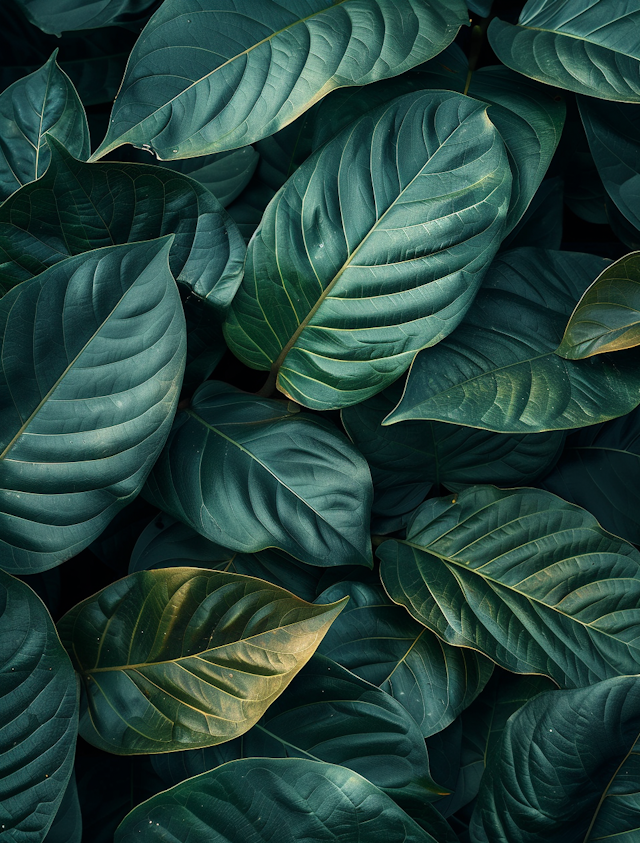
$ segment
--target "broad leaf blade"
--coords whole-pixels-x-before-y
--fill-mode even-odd
[[[235,574],[190,568],[170,568],[131,574],[74,607],[58,623],[61,638],[81,676],[85,692],[80,724],[80,735],[99,748],[124,755],[212,746],[237,737],[252,727],[313,654],[333,620],[343,608],[345,601],[327,606],[313,606],[286,591],[256,579]]]
[[[74,771],[72,774],[53,822],[43,843],[81,843],[83,830],[82,819]]]
[[[75,555],[99,535],[114,515],[138,494],[169,432],[184,370],[185,328],[178,292],[168,267],[169,239],[97,250],[62,262],[9,292],[0,302],[0,481],[0,547],[4,569],[16,573],[32,573],[50,568]]]
[[[54,5],[46,0],[18,0],[29,20],[45,33],[59,35],[65,31],[96,29],[117,24],[125,24],[137,21],[156,0],[90,0],[58,0]]]

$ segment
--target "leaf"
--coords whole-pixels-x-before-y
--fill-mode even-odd
[[[239,232],[224,210],[210,192],[193,180],[152,165],[112,163],[86,164],[73,159],[56,141],[51,139],[52,161],[45,175],[35,183],[24,186],[0,207],[0,290],[5,290],[41,272],[69,255],[75,255],[100,247],[148,240],[175,232],[170,255],[170,268],[177,281],[208,303],[220,315],[224,314],[240,282],[245,250]]]
[[[417,349],[433,344],[454,329],[466,311],[499,244],[507,208],[511,178],[502,141],[486,115],[485,107],[459,94],[438,91],[405,95],[363,116],[320,149],[300,167],[271,202],[248,249],[244,279],[224,325],[226,342],[244,363],[258,369],[270,369],[279,389],[291,398],[314,409],[340,408],[368,398],[404,373]],[[464,163],[459,162],[461,145],[465,149]]]
[[[585,689],[547,692],[533,699],[507,722],[500,745],[490,760],[471,823],[471,838],[478,843],[503,839],[527,843],[544,839],[552,843],[593,843],[597,840],[632,840],[640,829],[640,791],[638,787],[640,718],[640,680],[636,675],[610,679]]]
[[[636,28],[640,25],[640,11],[636,0],[620,0],[614,10],[606,0],[527,0],[516,26],[494,18],[488,29],[488,40],[497,57],[510,68],[541,82],[593,97],[624,102],[640,102],[640,51]]]
[[[640,553],[630,545],[603,530],[591,514],[545,491],[530,489],[502,491],[490,486],[475,486],[452,498],[430,499],[417,510],[407,530],[407,541],[387,540],[378,549],[382,582],[389,596],[449,644],[477,649],[506,669],[520,673],[542,673],[564,687],[582,686],[617,674],[640,672],[640,650],[635,642],[638,621],[637,604],[640,594]]]
[[[126,817],[116,832],[115,843],[143,843],[154,840],[172,839],[179,843],[204,843],[218,838],[233,843],[266,843],[277,838],[284,843],[312,840],[318,843],[334,843],[366,837],[367,843],[436,843],[435,838],[421,828],[384,793],[357,774],[339,766],[302,759],[251,759],[232,762],[181,784],[140,805]]]
[[[125,143],[149,147],[161,160],[187,158],[244,146],[279,131],[334,88],[365,84],[400,74],[444,49],[467,21],[466,10],[461,0],[361,0],[309,0],[303,4],[290,0],[167,0],[149,21],[132,51],[105,139],[92,157],[96,159]]]
[[[503,241],[501,248],[503,250],[530,246],[556,250],[560,249],[563,235],[563,205],[564,183],[562,178],[555,176],[544,180],[535,194],[527,210],[518,224],[513,230]]]
[[[78,796],[75,775],[73,771],[53,822],[45,838],[43,843],[81,843],[82,837],[82,818]]]
[[[273,546],[307,563],[322,566],[353,564],[372,567],[369,526],[372,491],[369,471],[363,457],[333,425],[315,416],[290,410],[285,402],[262,399],[221,383],[207,382],[196,392],[189,407],[178,414],[166,446],[146,484],[145,498],[219,545],[250,554]]]
[[[470,311],[454,334],[417,356],[410,371],[402,400],[382,424],[413,419],[429,419],[456,423],[504,433],[532,433],[568,429],[598,423],[630,412],[640,402],[640,373],[636,351],[578,361],[563,360],[556,352],[569,316],[580,296],[608,262],[594,255],[525,248],[504,253],[497,257]]]
[[[169,568],[130,574],[72,608],[58,623],[60,635],[82,680],[84,691],[79,734],[98,748],[124,755],[198,748],[222,743],[247,732],[283,691],[313,653],[345,602],[315,607],[284,590],[253,578],[196,568]]]
[[[0,571],[0,701],[0,755],[2,759],[0,782],[0,833],[2,838],[20,843],[38,843],[44,839],[63,799],[72,772],[78,725],[78,684],[70,662],[60,643],[50,616],[41,601],[27,585]]]
[[[62,262],[9,292],[0,302],[0,547],[3,568],[12,573],[33,573],[48,569],[75,555],[99,535],[116,513],[138,494],[170,430],[184,368],[185,347],[184,322],[176,286],[168,268],[169,239],[97,250]]]
[[[392,604],[379,586],[347,582],[336,584],[325,591],[316,599],[318,603],[330,602],[349,596],[349,605],[321,643],[319,652],[331,658],[352,672],[396,698],[419,724],[423,736],[427,737],[445,728],[476,698],[491,675],[494,666],[479,654],[447,645],[415,621],[402,609]]]
[[[45,172],[50,160],[50,151],[44,137],[47,132],[58,140],[77,158],[86,159],[90,153],[89,132],[84,108],[70,79],[56,64],[56,49],[45,65],[40,69],[16,82],[0,94],[0,120],[3,126],[3,134],[0,143],[0,201],[4,200],[24,184],[35,180]]]
[[[88,0],[59,0],[53,5],[47,0],[18,0],[30,22],[48,34],[59,35],[64,31],[97,29],[115,24],[124,24],[130,21],[134,21],[145,13],[149,7],[154,6],[154,0]]]

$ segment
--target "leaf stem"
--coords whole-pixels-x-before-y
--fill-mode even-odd
[[[271,369],[264,385],[254,394],[259,397],[269,398],[273,396],[276,391],[276,384],[278,369],[274,364]]]

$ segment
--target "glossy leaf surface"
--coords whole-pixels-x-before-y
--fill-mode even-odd
[[[569,317],[581,295],[608,263],[595,255],[524,248],[502,254],[494,262],[483,287],[459,328],[435,347],[421,352],[411,368],[402,400],[384,423],[415,419],[428,419],[451,422],[504,433],[529,433],[567,429],[595,424],[630,412],[640,401],[640,358],[635,350],[578,361],[564,360],[555,353]]]
[[[60,643],[50,616],[41,601],[27,585],[0,571],[0,635],[2,642],[0,653],[0,837],[13,843],[39,843],[45,838],[63,798],[72,772],[78,725],[78,683],[69,659]]]
[[[404,605],[414,617],[450,644],[477,649],[507,669],[520,673],[543,673],[564,687],[578,687],[615,675],[640,672],[640,649],[635,643],[638,630],[637,604],[640,594],[640,553],[630,545],[603,530],[591,514],[542,490],[522,489],[506,491],[480,486],[467,489],[456,497],[429,500],[416,511],[404,541],[387,540],[378,549],[383,585],[394,601]]]
[[[369,521],[372,493],[371,479],[365,460],[338,430],[321,418],[293,411],[284,402],[258,398],[221,383],[207,382],[196,392],[189,408],[179,412],[165,448],[147,482],[144,495],[150,502],[192,527],[212,542],[249,554],[270,547],[278,548],[309,564],[324,566],[347,564],[371,566]]]
[[[314,607],[282,589],[250,577],[196,568],[171,568],[130,574],[75,606],[58,623],[60,635],[84,684],[84,700],[79,733],[97,747],[120,754],[172,751],[215,745],[239,736],[251,728],[306,663],[345,603]]]
[[[75,555],[101,533],[113,516],[138,494],[167,437],[178,398],[185,357],[185,327],[178,292],[168,267],[169,239],[106,248],[63,261],[10,291],[0,302],[0,550],[3,568],[13,573],[32,573],[50,568]]]
[[[235,761],[176,786],[141,805],[127,816],[116,832],[115,843],[143,843],[170,837],[180,842],[199,843],[219,839],[234,843],[266,843],[276,838],[284,843],[312,840],[318,843],[347,843],[366,834],[367,843],[436,843],[435,837],[423,830],[385,794],[358,774],[339,766],[302,759],[249,759]]]
[[[271,202],[249,247],[244,279],[225,323],[225,338],[237,357],[254,368],[269,369],[280,390],[303,405],[322,410],[347,406],[375,394],[405,371],[417,349],[437,342],[455,328],[472,301],[489,262],[498,249],[512,183],[504,146],[483,105],[455,93],[438,91],[405,95],[365,115],[308,158]],[[466,150],[463,164],[459,158],[460,148]]]

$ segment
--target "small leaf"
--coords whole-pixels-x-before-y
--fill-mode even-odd
[[[79,733],[96,747],[119,754],[137,754],[212,746],[246,733],[277,698],[311,656],[345,602],[320,607],[308,604],[284,590],[250,577],[195,568],[171,568],[130,574],[74,607],[58,622],[59,633],[83,682],[84,691]]]

